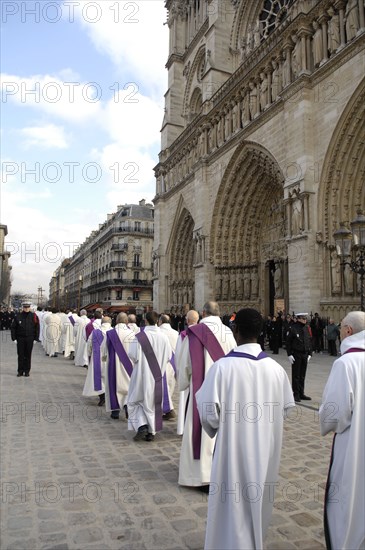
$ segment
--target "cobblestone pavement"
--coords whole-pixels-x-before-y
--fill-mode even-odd
[[[16,346],[11,341],[9,332],[2,332],[1,414],[2,524],[1,550],[151,549],[168,550],[203,548],[207,503],[207,495],[197,490],[177,486],[180,437],[176,435],[176,421],[165,422],[164,430],[152,443],[134,442],[125,420],[112,420],[97,404],[97,399],[81,397],[86,371],[75,366],[63,357],[53,358],[46,357],[40,344],[35,344],[30,378],[16,378]],[[294,409],[286,422],[279,483],[276,493],[273,517],[266,542],[267,550],[303,549],[314,550],[325,548],[322,524],[323,497],[332,437],[320,438],[317,412],[318,404],[333,360],[325,354],[315,355],[308,368],[306,392],[314,399]],[[278,361],[288,370],[285,351],[281,350]]]

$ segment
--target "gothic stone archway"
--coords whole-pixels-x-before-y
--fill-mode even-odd
[[[228,166],[218,193],[215,203],[211,234],[211,260],[215,268],[215,299],[220,302],[223,311],[244,306],[254,307],[265,313],[281,309],[288,303],[287,288],[287,249],[285,239],[285,212],[283,204],[283,193],[284,177],[276,161],[269,152],[262,147],[252,142],[244,142],[236,151]]]
[[[188,303],[191,308],[194,303],[194,270],[193,266],[194,260],[194,242],[193,237],[194,221],[191,215],[187,209],[183,208],[177,220],[174,231],[171,237],[168,255],[169,269],[168,290],[169,301],[170,307],[181,311]]]

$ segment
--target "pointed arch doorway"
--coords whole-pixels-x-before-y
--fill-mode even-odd
[[[169,266],[167,278],[167,291],[168,297],[167,302],[172,310],[185,313],[188,308],[193,308],[195,299],[194,294],[195,287],[194,276],[194,241],[193,237],[194,225],[194,221],[189,211],[184,207],[177,219],[168,249]]]
[[[275,313],[280,309],[286,309],[289,301],[288,290],[287,246],[285,238],[286,219],[283,198],[284,177],[277,162],[267,150],[253,142],[244,142],[236,151],[226,169],[215,203],[211,232],[211,257],[215,270],[215,298],[221,305],[222,312],[243,307],[254,307],[264,314]]]

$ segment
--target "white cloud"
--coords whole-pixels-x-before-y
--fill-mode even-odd
[[[162,23],[166,21],[167,15],[163,0],[148,0],[125,2],[118,2],[107,0],[96,3],[91,3],[86,0],[76,0],[74,9],[77,19],[87,31],[96,48],[110,57],[117,68],[127,73],[135,74],[137,84],[142,83],[155,93],[161,99],[167,85],[167,71],[164,66],[168,55],[168,27]],[[90,4],[98,4],[99,10],[89,9]]]
[[[53,124],[49,124],[44,126],[40,126],[26,127],[20,130],[20,133],[26,138],[25,145],[28,148],[34,146],[44,148],[52,148],[65,149],[69,147],[63,127],[59,127]]]
[[[12,102],[19,106],[30,107],[52,116],[76,123],[80,123],[89,120],[93,120],[99,117],[101,110],[101,104],[102,90],[98,84],[74,81],[63,81],[59,76],[45,75],[34,75],[26,77],[8,74],[1,74],[1,79],[2,99],[3,103]]]
[[[144,96],[137,91],[137,89],[132,86],[127,89],[119,92],[116,97],[108,102],[105,108],[104,124],[112,139],[121,145],[129,147],[144,148],[159,143],[160,139],[160,129],[163,117],[163,109],[158,106],[158,104],[148,97]]]

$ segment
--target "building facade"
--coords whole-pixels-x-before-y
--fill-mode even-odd
[[[73,256],[55,272],[50,285],[50,304],[54,303],[54,291],[59,297],[56,301],[58,307],[81,308],[94,309],[100,306],[109,311],[136,310],[142,313],[152,307],[153,284],[152,279],[152,257],[154,226],[154,206],[141,200],[138,205],[130,204],[119,206],[116,213],[109,214],[106,221],[95,230],[75,252]]]
[[[317,311],[337,319],[346,311],[359,308],[360,299],[359,276],[342,268],[332,235],[342,221],[348,224],[365,205],[364,175],[365,169],[364,116],[365,112],[364,1],[359,0],[166,0],[170,33],[169,54],[167,62],[168,78],[159,162],[156,168],[154,305],[159,311],[188,304],[199,310],[207,299],[216,299],[226,313],[244,306],[254,307],[266,314],[278,311]]]

